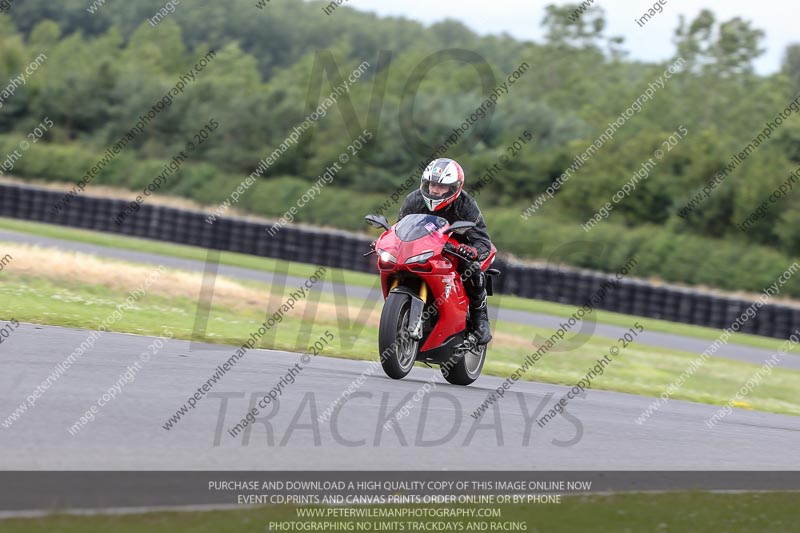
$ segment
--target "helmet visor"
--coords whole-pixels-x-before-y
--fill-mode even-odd
[[[432,180],[422,180],[421,185],[421,192],[427,197],[434,200],[440,200],[447,199],[455,195],[458,190],[459,183],[446,184],[430,181]]]

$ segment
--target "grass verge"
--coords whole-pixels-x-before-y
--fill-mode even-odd
[[[672,531],[751,533],[796,531],[796,516],[797,494],[788,492],[762,493],[736,493],[674,492],[658,494],[634,493],[562,497],[561,504],[495,505],[490,508],[500,510],[501,518],[455,518],[437,519],[394,518],[390,519],[362,518],[355,519],[339,518],[330,520],[338,524],[352,524],[352,531],[359,531],[356,522],[369,522],[371,531],[421,531],[417,523],[424,520],[431,525],[442,523],[441,531],[481,531],[477,525],[470,526],[470,522],[487,523],[486,531],[499,530],[490,524],[517,523],[525,528],[514,530],[554,533],[594,532],[599,533]],[[42,518],[0,520],[5,533],[96,533],[112,531],[116,533],[231,533],[277,531],[276,524],[308,526],[323,519],[298,518],[297,508],[289,506],[270,506],[227,511],[187,512],[165,512],[138,514],[81,516],[73,515],[55,515]],[[386,528],[386,523],[403,524],[395,529]]]
[[[64,227],[40,223],[0,218],[0,229],[4,229],[36,235],[128,250],[138,251],[200,261],[206,260],[208,250],[201,248]],[[627,327],[636,318],[647,330],[710,340],[709,344],[719,337],[720,331],[715,329],[654,319],[621,314],[597,309],[594,314],[599,323]],[[294,276],[307,277],[317,269],[315,265],[306,264],[229,252],[221,252],[220,264],[268,272],[291,272]],[[490,298],[490,303],[497,307],[564,317],[570,317],[576,310],[576,306],[503,295],[496,295]],[[731,343],[777,351],[783,341],[775,339],[740,333],[735,333],[731,339]],[[376,284],[376,275],[339,269],[330,269],[337,274],[337,278],[349,285],[371,287]]]

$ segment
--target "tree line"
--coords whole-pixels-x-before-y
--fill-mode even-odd
[[[548,5],[542,23],[546,37],[541,43],[519,41],[507,35],[480,36],[452,19],[429,26],[401,18],[383,18],[342,5],[333,16],[323,16],[324,2],[274,1],[259,9],[246,0],[204,5],[181,4],[154,28],[146,19],[163,7],[163,0],[108,3],[89,13],[86,0],[27,0],[14,5],[0,20],[0,84],[17,76],[41,53],[48,59],[0,108],[0,156],[7,154],[46,117],[55,124],[15,165],[13,172],[24,178],[75,183],[211,50],[216,56],[92,182],[141,190],[191,141],[196,145],[189,159],[164,187],[163,192],[216,206],[295,130],[365,60],[371,66],[266,169],[238,206],[257,214],[279,216],[343,151],[358,133],[369,128],[375,138],[344,166],[313,208],[298,212],[297,221],[362,230],[362,215],[377,209],[441,145],[467,169],[467,189],[493,168],[491,183],[480,187],[478,199],[498,247],[521,257],[543,258],[568,242],[588,242],[587,248],[557,259],[574,265],[614,270],[616,259],[635,256],[641,259],[640,273],[669,280],[757,290],[800,252],[800,204],[790,191],[755,220],[751,215],[800,167],[800,122],[792,113],[707,196],[704,190],[741,150],[794,101],[800,91],[800,44],[787,48],[781,72],[764,77],[754,73],[753,62],[762,52],[763,32],[738,16],[725,22],[706,9],[677,25],[671,59],[659,64],[629,59],[624,39],[607,34],[604,9],[595,4],[571,21],[576,4]],[[581,229],[658,149],[664,155],[630,195],[588,234]],[[637,107],[532,217],[520,216],[631,106]],[[211,119],[220,125],[208,142],[196,143],[193,138]],[[515,83],[501,87],[522,64],[526,67]],[[681,67],[660,84],[666,69],[677,61]],[[680,127],[689,132],[675,144],[669,140]],[[480,108],[482,113],[466,131],[462,126]],[[689,211],[685,210],[700,194],[704,201]],[[593,245],[605,247],[602,255],[589,251]],[[532,142],[518,142],[528,131]],[[747,232],[738,227],[750,218]]]

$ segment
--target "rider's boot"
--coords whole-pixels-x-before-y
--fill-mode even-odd
[[[473,328],[477,337],[477,343],[480,345],[487,345],[492,339],[490,328],[490,324],[488,316],[487,299],[485,295],[475,306],[471,301],[470,304],[470,311],[472,320]]]

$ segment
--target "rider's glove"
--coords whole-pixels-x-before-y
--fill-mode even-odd
[[[457,252],[461,255],[465,256],[471,260],[476,260],[479,254],[476,248],[464,244],[460,244],[457,249]]]

